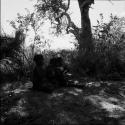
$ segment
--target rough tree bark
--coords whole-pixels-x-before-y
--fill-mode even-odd
[[[81,53],[81,51],[88,52],[86,53],[92,52],[93,48],[92,35],[91,28],[91,24],[89,16],[89,9],[91,4],[94,3],[94,0],[78,0],[80,10],[81,14],[81,29],[80,34],[79,49]]]

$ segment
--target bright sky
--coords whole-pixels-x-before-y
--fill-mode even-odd
[[[33,11],[33,4],[34,4],[36,0],[1,0],[1,22],[2,28],[3,28],[5,33],[12,35],[13,29],[12,29],[7,21],[8,20],[14,20],[16,18],[17,14],[18,13],[22,13],[23,15],[26,11],[25,12],[25,8],[27,8],[31,11]],[[97,24],[96,23],[97,19],[99,19],[99,14],[102,13],[104,14],[105,21],[108,21],[110,13],[111,13],[115,14],[119,16],[124,16],[125,18],[125,0],[116,0],[111,3],[109,1],[105,0],[95,0],[95,4],[93,6],[92,4],[92,9],[90,9],[90,17],[92,26]],[[71,0],[70,10],[71,14],[71,17],[73,21],[74,21],[76,25],[80,26],[81,25],[80,18],[80,13],[77,1],[75,0]],[[72,37],[66,36],[68,37],[58,38],[59,39],[55,38],[54,40],[53,47],[57,46],[57,49],[59,46],[68,48],[72,45],[68,44],[67,44],[70,38]],[[61,41],[61,45],[60,42],[57,43],[56,41]]]

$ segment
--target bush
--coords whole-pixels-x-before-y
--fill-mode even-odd
[[[8,36],[0,36],[1,42],[0,53],[1,51],[0,62],[0,70],[2,79],[1,79],[2,81],[0,82],[5,82],[6,80],[9,81],[9,80],[14,81],[20,78],[21,72],[23,68],[22,69],[23,65],[23,59],[24,55],[23,48],[24,35],[22,31],[18,30],[20,31],[16,31],[15,38]]]
[[[98,25],[94,27],[93,31],[93,35],[94,51],[89,53],[82,53],[78,54],[77,58],[72,62],[76,62],[73,65],[74,69],[74,72],[80,73],[83,76],[87,76],[94,77],[100,79],[109,79],[116,80],[124,78],[125,74],[125,37],[124,33],[123,28],[125,24],[125,18],[120,18],[111,15],[109,23],[104,23],[103,20],[103,16],[101,13],[101,21],[98,21]]]

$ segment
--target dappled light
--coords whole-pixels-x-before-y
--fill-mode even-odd
[[[107,102],[101,102],[101,104],[102,108],[103,108],[109,112],[109,117],[112,117],[117,118],[121,116],[121,115],[124,116],[125,110],[125,109],[117,105],[112,104]]]
[[[30,85],[25,85],[27,84],[33,84],[31,83],[26,82],[25,84],[23,82],[23,86],[20,90],[20,86],[16,86],[15,90],[13,90],[13,94],[12,95],[12,91],[8,91],[9,87],[15,86],[14,83],[7,84],[3,87],[2,98],[2,115],[1,117],[3,121],[3,123],[14,122],[15,116],[17,120],[17,124],[22,118],[25,123],[27,118],[31,118],[33,119],[38,117],[39,124],[40,123],[42,123],[42,119],[46,117],[48,118],[48,123],[46,120],[46,123],[55,124],[77,124],[89,122],[91,121],[91,117],[97,121],[95,122],[103,120],[104,117],[110,118],[119,119],[120,120],[120,125],[122,125],[121,123],[124,123],[124,121],[120,119],[124,118],[125,110],[125,98],[123,97],[116,97],[107,93],[106,92],[101,95],[93,95],[89,94],[89,95],[84,94],[84,90],[77,88],[64,88],[55,90],[52,94],[48,94],[41,92],[34,92],[30,90],[28,90]],[[53,114],[52,116],[46,116],[48,114],[44,114],[45,116],[42,116],[46,109],[47,109],[47,112]],[[8,99],[14,102],[10,105],[5,103],[5,102]],[[3,106],[4,108],[6,107],[7,108],[9,105],[11,106],[9,108],[9,109],[4,109],[3,111]],[[101,91],[99,87],[96,91]],[[89,113],[86,117],[85,113],[86,114],[85,112]],[[87,85],[90,83],[86,83],[88,88],[91,88]],[[31,121],[27,121],[27,123],[25,124],[27,124]],[[4,97],[6,99],[4,102]],[[97,84],[95,81],[95,85]],[[6,94],[10,94],[9,96]],[[111,119],[112,123],[115,123],[112,121]],[[101,81],[100,84],[102,84]],[[99,113],[102,112],[102,114]]]
[[[3,28],[0,37],[0,72],[1,76],[0,81],[0,100],[1,104],[0,111],[0,123],[3,125],[66,125],[64,124],[73,125],[125,125],[125,30],[124,32],[125,24],[125,17],[121,16],[123,14],[115,15],[107,10],[109,9],[117,7],[116,11],[120,12],[124,10],[121,3],[109,6],[105,1],[102,2],[91,0],[38,0],[33,2],[34,6],[32,11],[27,9],[25,14],[18,13],[16,19],[9,21],[10,25],[14,30],[15,34],[13,37],[7,35]],[[89,13],[93,12],[93,15],[97,23],[93,26],[92,18],[89,17]],[[11,4],[13,4],[14,8],[19,6],[13,0]],[[96,7],[98,15],[97,17],[95,11],[90,7]],[[100,9],[104,8],[104,5],[106,5],[105,9],[104,9],[105,13],[101,13]],[[80,24],[77,24],[72,17],[73,15]],[[106,13],[109,17],[108,21],[104,20],[107,18]],[[19,3],[27,4],[23,0]],[[108,0],[108,3],[116,3],[116,1],[111,2]],[[97,6],[93,5],[95,1]],[[29,36],[33,37],[30,40]]]
[[[56,98],[61,97],[65,94],[61,93],[53,93],[51,97],[52,98],[58,97]]]
[[[21,98],[17,103],[17,105],[12,107],[8,112],[7,115],[9,115],[14,114],[19,116],[17,117],[24,117],[28,116],[28,114],[25,110],[25,107],[24,106],[26,102],[25,99]]]
[[[124,118],[125,110],[125,106],[124,108],[123,104],[125,101],[125,100],[123,100],[115,98],[110,97],[110,98],[98,96],[97,95],[93,96],[86,97],[91,100],[89,101],[93,101],[91,102],[96,106],[101,108],[102,109],[106,110],[108,114],[109,118],[110,117],[118,118],[123,116]]]

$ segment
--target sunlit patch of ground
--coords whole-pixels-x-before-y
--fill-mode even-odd
[[[112,117],[117,118],[121,117],[125,115],[125,108],[121,106],[123,105],[122,104],[123,102],[124,104],[125,100],[120,100],[116,98],[105,98],[97,95],[94,95],[86,97],[88,99],[96,106],[101,108],[102,109],[106,110],[108,113],[108,117]]]
[[[8,111],[7,115],[10,115],[15,113],[17,115],[21,117],[25,117],[29,115],[28,114],[25,110],[25,106],[26,100],[23,98],[22,98],[17,102],[16,106],[14,106]]]

